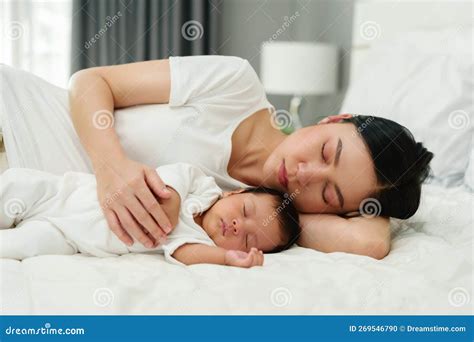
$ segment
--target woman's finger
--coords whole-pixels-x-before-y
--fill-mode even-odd
[[[166,188],[166,186],[159,176],[155,169],[148,168],[146,169],[145,170],[145,180],[148,185],[155,194],[161,198],[168,198],[171,196],[171,192]]]
[[[153,242],[151,238],[147,236],[144,232],[135,221],[130,213],[126,208],[122,206],[118,206],[117,208],[114,208],[115,213],[116,213],[121,224],[124,230],[125,230],[143,245],[148,248],[150,248],[153,246]]]
[[[108,225],[112,231],[121,241],[129,246],[133,245],[133,240],[131,236],[123,229],[116,215],[113,211],[109,209],[105,209],[104,211],[104,215],[107,221]]]
[[[144,207],[142,203],[134,196],[130,198],[126,203],[126,207],[133,216],[136,222],[153,236],[155,240],[158,240],[167,234],[158,226],[158,225],[149,213]]]
[[[161,228],[167,233],[171,232],[172,226],[168,217],[159,204],[152,191],[161,198],[167,199],[171,197],[171,193],[158,175],[156,171],[152,169],[145,169],[145,181],[148,186],[150,190],[139,193],[140,199],[141,200],[144,195],[147,198],[143,198],[146,202],[145,207],[150,213]]]
[[[150,214],[156,224],[150,229],[147,228],[152,235],[157,239],[161,231],[165,235],[172,231],[171,224],[168,217],[161,206],[148,187],[147,188],[145,183],[140,189],[136,191],[136,195],[143,206],[145,211]]]

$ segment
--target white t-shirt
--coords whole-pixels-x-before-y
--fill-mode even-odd
[[[214,177],[218,185],[226,191],[247,185],[228,176],[227,168],[231,153],[231,136],[241,121],[262,108],[274,109],[267,99],[263,87],[256,73],[247,60],[238,57],[224,56],[190,56],[188,57],[170,57],[171,90],[169,104],[140,106],[116,111],[116,129],[123,147],[129,157],[152,166],[180,162],[186,162],[199,166],[206,174]]]
[[[170,57],[170,67],[171,87],[169,104],[142,105],[116,110],[113,123],[124,149],[129,157],[152,167],[179,162],[197,164],[207,175],[214,176],[218,185],[225,190],[246,186],[228,175],[227,168],[231,153],[231,137],[236,128],[245,118],[265,107],[271,111],[275,109],[268,101],[262,85],[256,73],[247,60],[238,57],[209,55],[204,56]],[[68,94],[66,90],[57,87],[29,73],[1,65],[0,70],[5,86],[0,97],[0,111],[8,160],[11,167],[33,168],[59,174],[70,171],[92,172],[91,164],[73,127],[68,107]]]

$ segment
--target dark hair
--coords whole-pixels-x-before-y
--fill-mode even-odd
[[[277,253],[288,249],[296,242],[299,237],[301,232],[301,228],[299,224],[299,214],[289,195],[276,190],[260,186],[261,187],[250,187],[245,189],[241,193],[267,194],[274,196],[274,207],[281,231],[284,237],[285,241],[282,245],[276,246],[273,250],[265,253]],[[270,216],[268,220],[272,220]]]
[[[365,143],[373,159],[377,180],[379,188],[370,196],[380,202],[380,215],[403,219],[411,217],[417,210],[419,206],[421,193],[421,185],[430,173],[429,164],[434,155],[424,147],[422,143],[416,142],[410,131],[405,127],[391,120],[374,116],[357,115],[341,121],[354,124],[358,133]]]

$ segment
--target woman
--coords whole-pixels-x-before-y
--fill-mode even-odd
[[[164,190],[164,185],[154,168],[158,165],[181,161],[197,164],[208,174],[214,176],[221,187],[228,189],[260,184],[290,193],[299,211],[303,232],[298,244],[325,252],[342,251],[382,258],[388,253],[390,246],[390,233],[387,216],[406,218],[412,215],[418,207],[421,183],[426,175],[432,154],[417,143],[406,129],[392,121],[371,117],[332,116],[315,126],[307,127],[287,136],[275,127],[272,115],[274,108],[267,100],[262,86],[255,72],[246,60],[236,57],[214,56],[193,56],[93,68],[80,71],[71,78],[69,93],[71,117],[80,140],[89,158],[98,183],[98,196],[110,227],[121,240],[130,244],[135,239],[149,247],[172,229],[170,223],[176,215],[167,203],[165,212],[160,206],[169,196]],[[379,200],[381,217],[369,219],[364,217],[342,217],[334,215],[357,212],[361,203],[368,198]],[[164,104],[115,112],[112,118],[113,110],[145,104]],[[102,125],[104,117],[111,124]]]

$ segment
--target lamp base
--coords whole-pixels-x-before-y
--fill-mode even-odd
[[[291,124],[286,126],[282,131],[286,134],[290,134],[294,132],[294,131],[302,128],[304,126],[302,126],[299,114],[299,109],[301,105],[302,101],[302,97],[300,96],[293,96],[290,102],[289,111],[289,112],[291,116]]]

